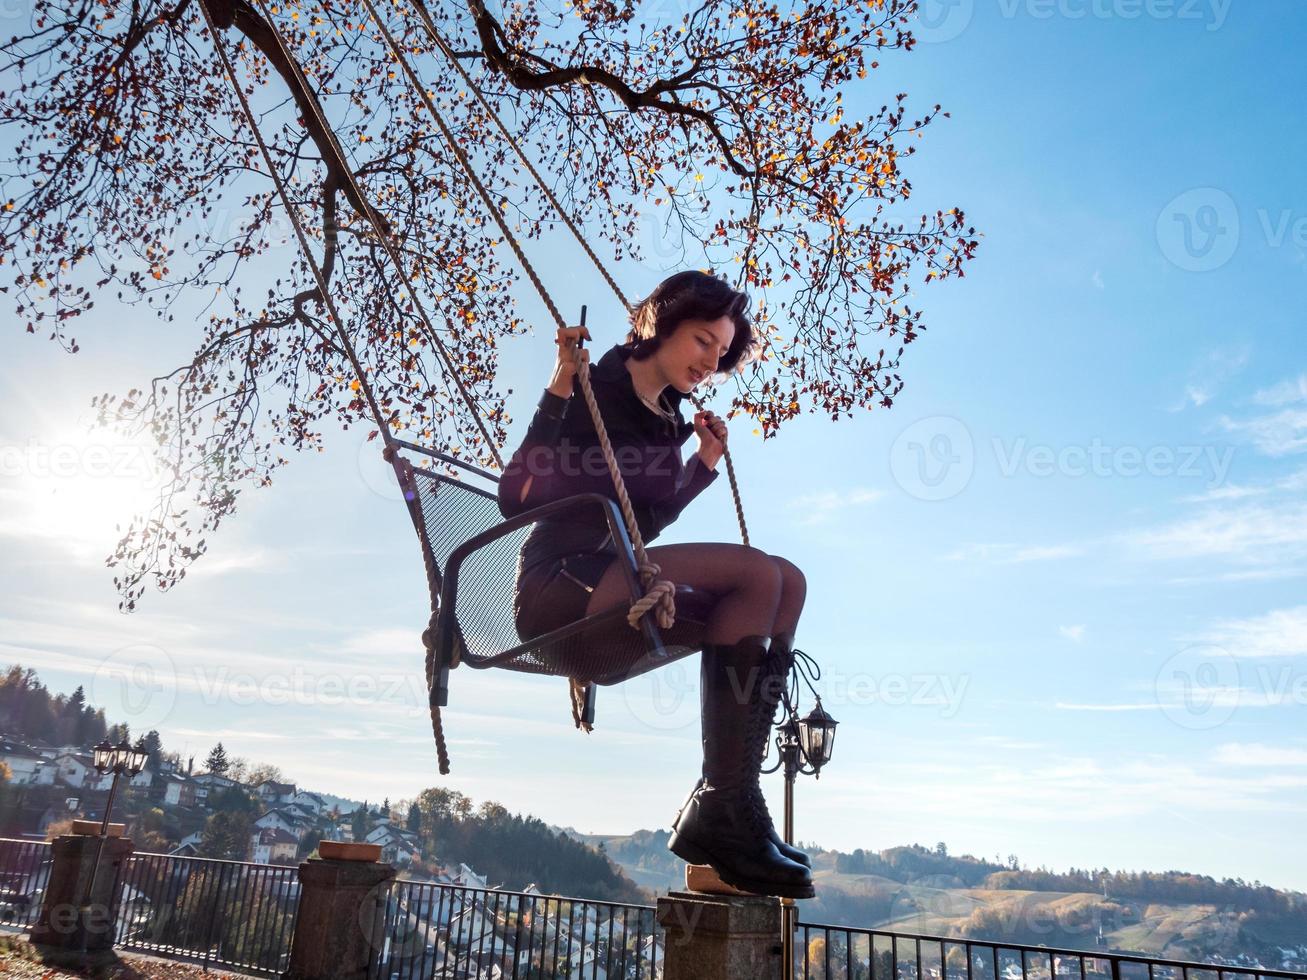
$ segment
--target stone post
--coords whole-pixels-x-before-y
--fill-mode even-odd
[[[113,899],[122,863],[133,851],[132,840],[118,836],[104,838],[93,894],[87,896],[100,842],[98,836],[74,834],[59,837],[51,843],[52,866],[40,913],[31,935],[32,942],[68,950],[81,950],[84,933],[87,952],[97,952],[112,948],[114,942]],[[121,825],[111,825],[111,831],[121,833]]]
[[[658,899],[656,915],[665,935],[663,980],[698,980],[709,977],[719,980],[779,980],[782,976],[781,947],[781,904],[773,897],[721,895],[674,891]]]
[[[300,895],[289,967],[282,980],[365,980],[374,945],[379,942],[387,883],[397,875],[394,867],[373,861],[309,859],[299,865]]]

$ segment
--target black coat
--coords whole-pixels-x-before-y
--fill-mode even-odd
[[[680,404],[685,395],[668,385],[661,398],[675,413],[676,423],[659,416],[640,400],[625,364],[634,346],[619,343],[590,368],[592,387],[644,540],[649,543],[677,518],[686,505],[718,477],[695,452],[686,466],[681,460],[681,447],[695,429],[683,417]],[[505,517],[512,517],[534,507],[580,493],[596,492],[616,500],[616,490],[599,446],[597,434],[578,382],[570,400],[545,392],[522,443],[507,464],[498,486],[499,508]],[[563,517],[536,523],[522,547],[520,574],[563,556],[587,552],[616,552],[606,520],[594,508],[581,508]]]

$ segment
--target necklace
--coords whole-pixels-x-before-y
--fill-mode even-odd
[[[653,403],[637,390],[636,393],[644,405],[664,419],[670,421],[674,421],[675,416],[661,405]]]

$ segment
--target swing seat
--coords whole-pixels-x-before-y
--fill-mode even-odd
[[[502,518],[495,493],[471,482],[413,464],[397,452],[390,457],[424,550],[433,615],[423,640],[435,657],[431,695],[433,705],[448,705],[448,670],[463,663],[475,669],[496,667],[523,672],[568,677],[593,685],[611,686],[699,651],[715,595],[680,585],[676,591],[676,622],[670,630],[659,630],[647,615],[637,631],[626,622],[629,605],[643,594],[634,553],[617,504],[601,494],[583,494],[548,503],[507,520]],[[513,609],[518,552],[531,527],[541,519],[598,508],[611,529],[629,597],[607,609],[526,641],[517,635]],[[449,464],[494,486],[497,476],[456,458],[397,439],[397,446]],[[593,686],[586,702],[586,721],[593,721]]]

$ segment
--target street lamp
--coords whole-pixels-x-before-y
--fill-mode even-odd
[[[831,760],[835,731],[838,722],[824,710],[818,696],[815,707],[806,717],[798,722],[798,738],[804,755],[812,768],[811,774],[819,778],[820,769]]]
[[[101,776],[114,773],[105,807],[90,879],[82,906],[82,955],[86,955],[88,943],[88,922],[105,839],[108,833],[112,809],[120,776],[125,774],[133,778],[143,770],[148,759],[148,753],[143,750],[134,749],[124,737],[116,747],[104,739],[93,748],[93,766]]]
[[[783,838],[786,844],[793,844],[793,793],[795,778],[801,773],[819,778],[820,771],[831,759],[837,721],[824,710],[814,690],[816,705],[804,718],[799,719],[789,697],[784,697],[785,719],[776,727],[777,762],[761,772],[768,774],[783,768],[784,786]],[[794,907],[792,898],[782,898],[782,980],[794,980]]]

